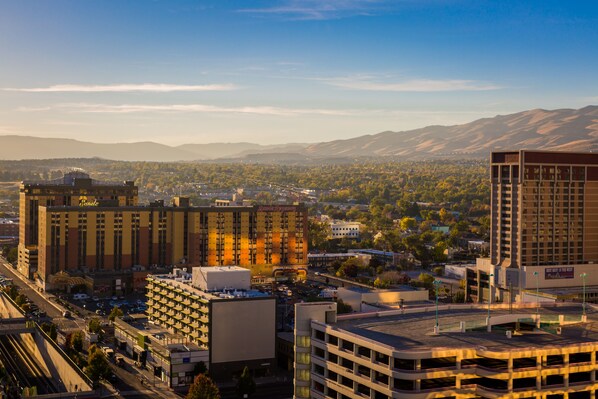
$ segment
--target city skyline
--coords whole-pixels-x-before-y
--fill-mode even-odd
[[[387,130],[400,131],[436,124],[449,125],[535,108],[578,108],[598,102],[595,72],[598,7],[587,2],[514,2],[345,0],[341,1],[286,0],[270,2],[219,2],[157,1],[149,3],[119,2],[118,6],[97,2],[6,2],[0,18],[0,50],[4,56],[0,71],[0,134],[72,138],[95,142],[123,142],[152,141],[167,144],[226,142],[254,142],[260,144],[325,141],[355,137]]]

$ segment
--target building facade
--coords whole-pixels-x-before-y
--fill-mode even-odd
[[[175,198],[173,206],[164,206],[162,202],[147,206],[41,206],[39,210],[39,259],[38,273],[44,284],[52,284],[52,276],[62,272],[71,274],[116,273],[131,271],[137,266],[146,268],[174,265],[203,266],[219,266],[234,265],[249,268],[255,274],[272,274],[274,267],[307,265],[307,211],[301,205],[234,207],[190,207],[185,198]]]
[[[276,328],[275,324],[276,304],[275,298],[249,289],[249,271],[241,267],[193,267],[193,275],[180,271],[173,275],[148,275],[147,295],[148,315],[150,320],[190,340],[196,344],[209,349],[209,364],[210,374],[217,379],[229,378],[233,375],[239,375],[246,365],[258,376],[269,374],[275,363]],[[196,285],[192,281],[207,281],[206,286],[202,283]],[[221,284],[212,285],[214,281],[226,281]],[[208,269],[210,276],[202,269]],[[224,277],[214,277],[215,273]]]
[[[36,182],[24,181],[20,184],[19,214],[19,258],[18,269],[20,273],[30,278],[37,269],[35,262],[37,256],[39,233],[39,206],[85,206],[96,205],[101,201],[112,201],[121,206],[136,206],[138,201],[138,190],[133,181],[126,181],[122,183],[104,182],[91,179],[88,174],[81,172],[69,172],[62,178],[57,180]]]
[[[524,399],[593,399],[598,385],[596,381],[598,337],[590,323],[584,323],[579,307],[560,311],[566,314],[536,315],[531,313],[512,314],[505,312],[499,316],[493,316],[492,328],[500,331],[486,331],[484,309],[470,313],[450,312],[440,317],[441,333],[434,334],[434,316],[423,314],[414,319],[389,312],[371,317],[362,315],[336,316],[335,303],[306,303],[296,305],[294,398],[335,399],[367,398],[372,399],[485,398]],[[553,327],[543,324],[544,317],[547,323],[554,322]]]
[[[489,280],[491,286],[497,288],[497,296],[507,289],[516,291],[525,289],[582,286],[584,282],[590,285],[598,285],[598,223],[598,154],[533,151],[522,150],[509,152],[492,152],[491,157],[491,223],[490,258],[478,260],[478,280]]]

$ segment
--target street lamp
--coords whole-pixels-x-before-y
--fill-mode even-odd
[[[488,311],[487,320],[487,324],[489,328],[490,326],[490,310],[492,299],[492,284],[491,286],[492,281],[492,277],[494,277],[494,274],[492,273],[490,274],[489,275],[488,285],[489,291],[488,304],[488,308],[487,313]]]
[[[582,278],[583,290],[583,294],[582,311],[583,316],[587,315],[586,314],[585,298],[586,296],[585,292],[586,282],[587,273],[581,273],[580,276]]]
[[[532,274],[535,276],[536,280],[536,314],[539,314],[539,274],[537,271]]]
[[[435,292],[436,296],[435,301],[436,306],[435,325],[435,333],[439,333],[439,323],[438,308],[439,304],[438,300],[439,294],[439,286],[442,282],[439,280],[434,280],[433,285],[434,283],[435,288]]]

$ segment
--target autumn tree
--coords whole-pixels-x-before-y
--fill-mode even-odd
[[[190,387],[186,399],[220,399],[220,393],[218,388],[215,384],[210,377],[205,374],[198,374],[195,378],[193,383]]]

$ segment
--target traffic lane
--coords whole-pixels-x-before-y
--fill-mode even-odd
[[[37,290],[33,289],[27,284],[21,280],[16,271],[2,258],[0,261],[0,272],[12,279],[14,284],[20,288],[20,292],[25,295],[51,318],[58,318],[63,316],[60,311],[46,300]]]

